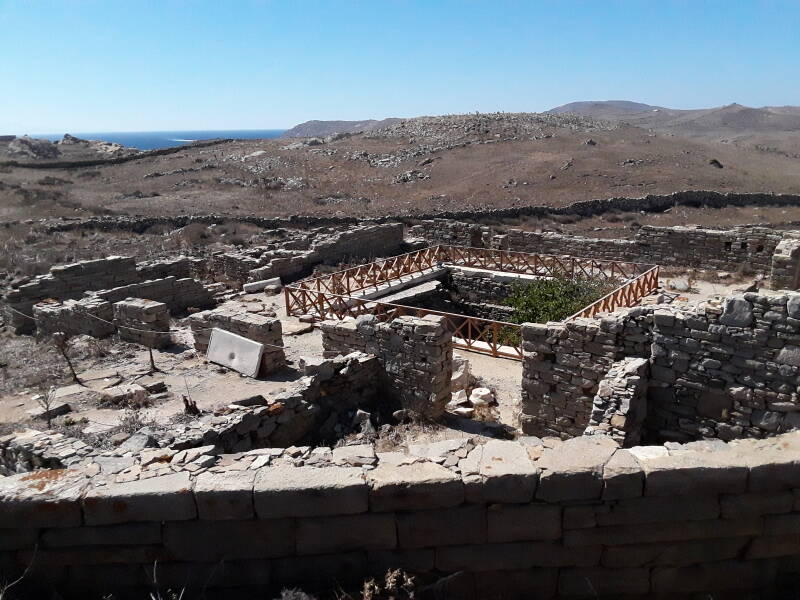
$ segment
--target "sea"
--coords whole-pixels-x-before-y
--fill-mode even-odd
[[[68,132],[73,136],[83,139],[113,142],[143,150],[159,149],[183,145],[200,140],[205,140],[219,138],[246,139],[260,139],[280,137],[286,130],[282,129],[269,129],[267,130],[213,130],[179,131],[129,132]],[[62,139],[64,134],[40,134],[30,136],[55,141]]]

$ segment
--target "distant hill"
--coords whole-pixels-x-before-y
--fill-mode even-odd
[[[309,137],[320,137],[338,133],[354,133],[373,130],[391,125],[402,120],[398,118],[389,118],[381,120],[345,121],[331,121],[311,120],[297,125],[286,131],[282,137],[288,138]]]
[[[627,101],[590,101],[570,103],[551,109],[548,113],[561,114],[571,114],[620,122],[668,134],[717,142],[734,143],[764,150],[777,151],[794,155],[800,152],[800,107],[792,106],[753,108],[734,103],[726,106],[702,109],[684,110],[668,108]]]

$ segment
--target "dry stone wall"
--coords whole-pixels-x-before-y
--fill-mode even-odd
[[[589,423],[583,435],[608,435],[621,446],[636,446],[641,440],[642,427],[647,414],[647,387],[649,371],[649,364],[646,359],[629,357],[613,364],[607,374],[600,382],[593,403]]]
[[[652,306],[629,309],[598,320],[578,319],[569,323],[527,324],[523,326],[523,430],[537,435],[577,436],[588,426],[598,385],[615,362],[629,356],[646,358],[650,364],[645,434],[651,439],[684,441],[707,438],[763,437],[800,426],[800,293],[745,294],[685,307]]]
[[[120,339],[143,345],[150,348],[165,348],[173,343],[169,332],[170,326],[170,315],[166,304],[149,300],[137,298],[129,298],[113,304],[114,316],[114,322],[119,332]]]
[[[379,322],[374,315],[363,315],[355,321],[326,321],[320,324],[323,335],[323,346],[326,356],[361,351],[377,356],[383,368],[382,377],[382,386],[389,397],[403,408],[436,420],[443,415],[445,406],[451,400],[452,354],[452,335],[446,327],[442,316],[430,315],[422,317],[401,316],[388,323]]]
[[[110,289],[93,292],[93,295],[113,303],[121,301],[131,297],[148,299],[164,303],[172,313],[179,313],[190,307],[197,308],[207,308],[215,304],[212,295],[199,281],[189,278],[166,277],[166,278],[135,283]]]
[[[432,243],[465,245],[464,238],[474,236],[473,241],[482,240],[481,246],[533,253],[580,256],[609,260],[626,261],[714,270],[737,271],[744,268],[751,272],[770,275],[775,264],[773,257],[777,252],[782,256],[779,268],[789,274],[776,273],[775,289],[795,287],[795,275],[800,267],[800,251],[791,249],[796,242],[785,244],[780,250],[776,250],[783,239],[791,234],[764,227],[738,227],[728,230],[707,229],[696,227],[640,227],[633,240],[619,239],[595,239],[549,232],[543,233],[509,229],[498,235],[484,227],[440,219],[434,219],[413,227],[411,233]]]
[[[283,586],[300,586],[311,591],[358,585],[362,578],[396,568],[438,577],[461,573],[441,584],[448,597],[484,599],[668,597],[773,597],[792,588],[800,573],[799,434],[793,433],[771,439],[618,449],[606,436],[579,437],[562,443],[533,439],[456,445],[448,450],[433,444],[406,452],[371,453],[361,447],[295,449],[278,453],[219,455],[148,449],[129,457],[141,474],[130,479],[131,468],[89,458],[67,470],[29,472],[0,479],[0,570],[8,581],[31,569],[14,592],[40,598],[55,588],[62,597],[142,597],[155,590],[152,575],[155,563],[160,590],[187,588],[186,596],[274,597]]]
[[[42,302],[33,306],[32,311],[37,330],[37,335],[47,336],[57,332],[62,332],[68,336],[83,335],[89,335],[96,338],[103,338],[114,334],[116,329],[113,323],[113,305],[107,301],[94,297],[89,297],[79,300],[67,300],[63,302]]]

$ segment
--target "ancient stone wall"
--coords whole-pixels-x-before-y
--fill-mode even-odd
[[[172,344],[170,332],[170,315],[166,304],[145,299],[137,298],[130,298],[113,304],[114,322],[118,330],[120,339],[143,345],[150,348],[163,348]]]
[[[30,282],[8,292],[4,300],[11,307],[25,315],[31,315],[33,305],[45,299],[67,300],[81,298],[86,290],[100,290],[140,281],[133,258],[113,256],[106,258],[52,267],[49,273],[35,278]],[[32,332],[35,327],[34,321],[15,312],[11,312],[9,321],[18,333]]]
[[[738,271],[744,269],[751,273],[770,274],[773,266],[773,255],[785,233],[764,227],[738,227],[728,230],[707,229],[692,227],[658,227],[646,226],[639,229],[633,239],[597,239],[553,233],[541,233],[512,229],[505,230],[502,235],[493,235],[483,232],[484,246],[533,253],[579,256],[609,260],[626,261],[714,270]],[[463,245],[464,230],[474,231],[478,226],[438,219],[429,221],[412,228],[413,233],[433,243],[447,243]],[[795,258],[795,266],[800,264],[800,258]]]
[[[57,332],[62,332],[68,336],[87,335],[98,338],[106,337],[115,333],[116,329],[113,323],[113,305],[107,301],[94,297],[88,297],[80,300],[67,300],[63,302],[42,302],[33,306],[32,313],[35,320],[37,335],[47,336]]]
[[[772,258],[770,277],[770,288],[776,290],[784,289],[795,290],[800,288],[800,239],[792,237],[788,237],[783,239],[777,246]]]
[[[761,597],[772,597],[800,576],[800,509],[797,504],[800,435],[786,434],[777,439],[643,447],[621,450],[606,436],[581,437],[562,443],[491,441],[484,445],[456,444],[444,449],[433,444],[409,452],[369,453],[360,447],[297,449],[282,452],[219,456],[155,448],[128,457],[141,473],[89,460],[68,470],[25,473],[0,479],[0,569],[9,581],[31,568],[15,592],[35,594],[56,588],[62,597],[145,597],[150,591],[186,588],[186,597],[225,592],[238,597],[275,597],[283,586],[300,586],[310,591],[360,587],[361,578],[395,568],[438,577],[459,573],[442,586],[446,597],[488,600],[513,598],[726,597],[752,590]]]
[[[359,350],[377,356],[383,368],[382,386],[390,399],[398,402],[401,407],[434,419],[440,418],[451,396],[452,358],[452,336],[445,326],[443,318],[432,314],[422,318],[407,316],[399,317],[388,323],[381,323],[372,315],[363,315],[355,321],[326,321],[320,325],[323,335],[323,347],[327,357]]]
[[[189,278],[166,277],[166,278],[141,282],[95,292],[92,295],[114,303],[130,298],[143,298],[165,303],[172,313],[180,313],[190,307],[197,308],[207,308],[214,305],[212,295],[199,281]]]
[[[608,435],[622,447],[636,446],[641,440],[642,427],[647,414],[647,388],[649,372],[649,364],[646,359],[629,357],[613,364],[606,375],[600,382],[593,403],[588,426],[583,435]]]
[[[179,256],[175,258],[143,262],[136,265],[136,269],[141,281],[159,279],[171,276],[179,278],[199,278],[203,276],[205,269],[206,260],[201,258],[192,258],[184,256]]]
[[[286,361],[283,346],[281,320],[247,312],[238,304],[230,304],[221,306],[215,309],[192,314],[189,318],[189,322],[193,335],[195,349],[199,352],[206,353],[213,328],[223,329],[265,345],[260,374],[264,375],[275,372],[285,367]]]
[[[644,357],[650,361],[646,434],[650,439],[685,441],[710,437],[716,438],[761,437],[800,426],[798,394],[800,390],[800,294],[767,294],[747,293],[720,301],[714,300],[687,307],[652,306],[629,309],[599,320],[578,319],[567,324],[527,324],[523,326],[523,431],[539,435],[579,436],[587,424],[599,383],[615,362],[625,357]]]

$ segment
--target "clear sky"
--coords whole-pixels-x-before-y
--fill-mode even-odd
[[[0,135],[72,131],[121,131],[284,128],[309,119],[357,119],[482,111],[539,111],[576,100],[625,99],[678,108],[700,108],[736,102],[751,106],[800,104],[800,0],[768,1],[538,1],[242,0],[0,0]]]

